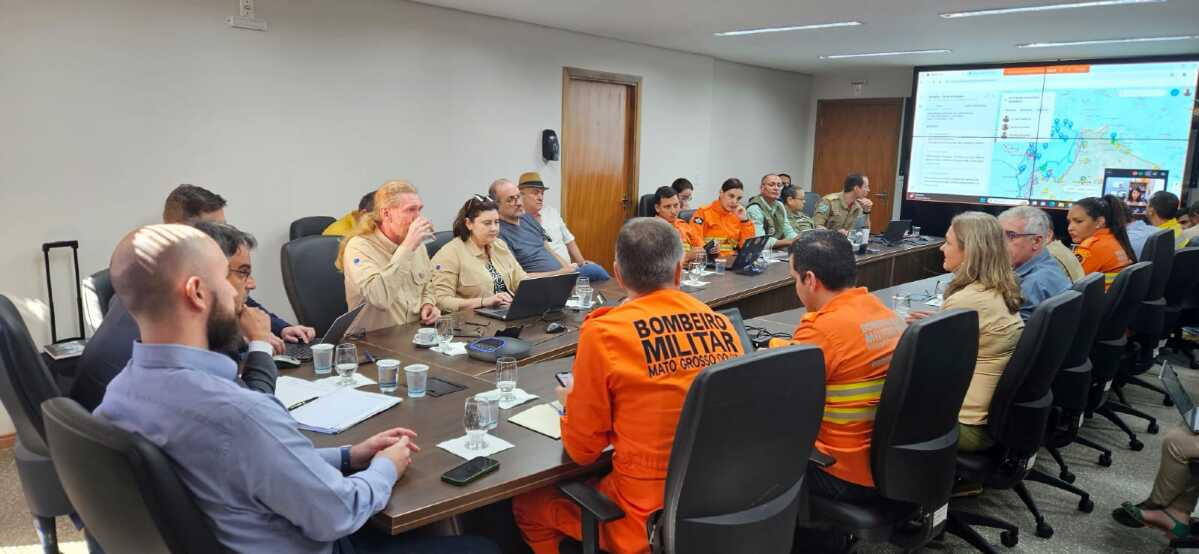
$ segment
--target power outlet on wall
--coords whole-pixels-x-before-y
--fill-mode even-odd
[[[226,18],[227,24],[234,28],[266,32],[268,27],[266,20],[255,16],[254,0],[239,0],[239,7],[240,15],[236,16],[230,16]]]

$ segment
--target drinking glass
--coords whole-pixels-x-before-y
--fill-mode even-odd
[[[574,298],[580,309],[585,309],[589,308],[591,294],[592,290],[589,278],[584,276],[579,276],[576,280],[576,284],[573,293]]]
[[[398,387],[398,375],[400,363],[397,359],[381,359],[376,362],[378,373],[378,384],[381,393],[386,394],[394,393]]]
[[[909,295],[901,294],[896,294],[891,297],[893,311],[901,320],[906,320],[911,311],[911,299]]]
[[[442,315],[436,324],[436,332],[439,351],[443,354],[448,354],[448,348],[454,337],[454,321],[453,316],[446,315]]]
[[[498,425],[499,413],[499,399],[494,395],[484,393],[476,395],[476,399],[484,403],[486,408],[487,422],[486,429],[489,430],[495,429]]]
[[[702,248],[694,248],[692,261],[699,264],[702,270],[705,266],[706,268],[707,260],[706,251]]]
[[[355,344],[349,343],[344,343],[336,346],[335,357],[335,369],[340,378],[338,384],[342,386],[351,386],[354,382],[353,376],[358,367],[358,357]]]
[[[716,275],[724,275],[727,261],[723,258],[717,258],[714,262],[714,271]]]
[[[314,372],[318,375],[325,375],[333,372],[333,363],[334,345],[326,343],[312,345],[311,350],[313,354]]]
[[[485,439],[488,423],[488,412],[487,403],[473,396],[467,398],[465,402],[464,425],[468,440],[466,441],[465,446],[468,450],[481,450],[487,448],[488,444]]]
[[[499,400],[502,402],[511,402],[516,400],[515,396],[513,392],[517,385],[518,375],[518,367],[515,358],[509,357],[497,357],[496,380],[497,387],[501,394]]]
[[[694,282],[700,282],[703,270],[703,266],[702,262],[695,261],[693,260],[690,264],[690,268],[691,280]]]
[[[408,397],[413,398],[420,398],[426,395],[428,371],[428,366],[424,364],[412,364],[405,367],[406,384],[408,391]]]

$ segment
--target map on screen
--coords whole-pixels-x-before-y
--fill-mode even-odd
[[[918,71],[906,194],[908,199],[1011,205],[1026,203],[1047,207],[1067,207],[1076,199],[1104,194],[1105,179],[1142,173],[1154,179],[1123,189],[1134,195],[1143,185],[1180,194],[1189,141],[1199,65],[1198,61],[1061,65]]]

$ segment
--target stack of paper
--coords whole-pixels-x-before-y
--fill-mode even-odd
[[[362,391],[347,387],[334,390],[306,403],[291,411],[293,417],[303,429],[326,434],[337,434],[399,403],[401,399],[397,397]]]
[[[560,413],[548,403],[538,405],[510,417],[508,421],[555,439],[561,439]]]

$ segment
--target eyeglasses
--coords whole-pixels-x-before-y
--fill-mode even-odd
[[[230,269],[229,272],[234,273],[240,275],[243,281],[248,280],[251,276],[252,269]]]
[[[1010,241],[1015,240],[1018,238],[1024,237],[1039,236],[1038,234],[1034,233],[1017,233],[1013,231],[1005,231],[1004,233],[1006,238]]]

